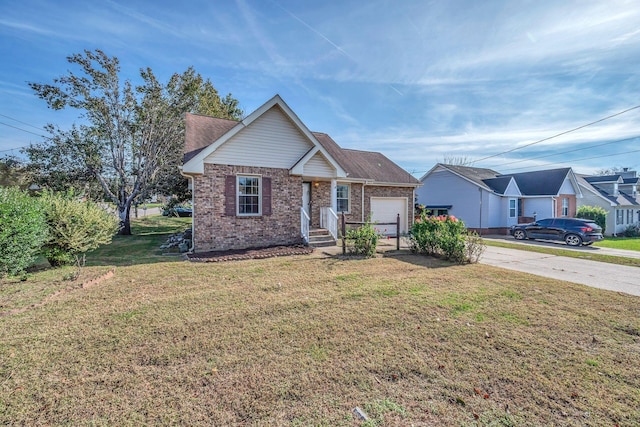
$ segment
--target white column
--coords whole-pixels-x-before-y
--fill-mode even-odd
[[[334,178],[331,181],[331,207],[334,212],[337,212],[337,182]]]

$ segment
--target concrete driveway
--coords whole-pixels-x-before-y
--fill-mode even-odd
[[[487,246],[486,250],[481,259],[481,263],[542,276],[581,284],[597,288],[615,291],[640,296],[640,268],[624,266],[588,260],[532,252],[521,250]],[[570,248],[563,244],[540,242],[526,241],[517,243],[525,245],[529,244],[547,246],[584,252],[624,256],[632,258],[640,258],[640,252],[591,247]],[[497,237],[491,236],[487,238],[503,239],[516,242],[513,238]]]

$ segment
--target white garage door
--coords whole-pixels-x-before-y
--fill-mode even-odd
[[[376,225],[375,227],[380,232],[386,235],[396,235],[396,227],[397,215],[400,214],[400,232],[403,233],[407,232],[406,216],[407,208],[407,198],[401,198],[373,197],[370,199],[371,207],[371,216],[372,222],[385,223],[393,223],[393,225]]]

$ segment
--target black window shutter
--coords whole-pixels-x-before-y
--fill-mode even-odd
[[[225,216],[236,216],[236,177],[233,175],[227,175],[225,178]]]
[[[272,214],[271,191],[271,177],[262,177],[262,215],[268,216]]]

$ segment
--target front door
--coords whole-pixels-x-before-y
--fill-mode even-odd
[[[311,183],[307,182],[303,182],[302,187],[302,206],[306,213],[309,218],[311,218]]]

